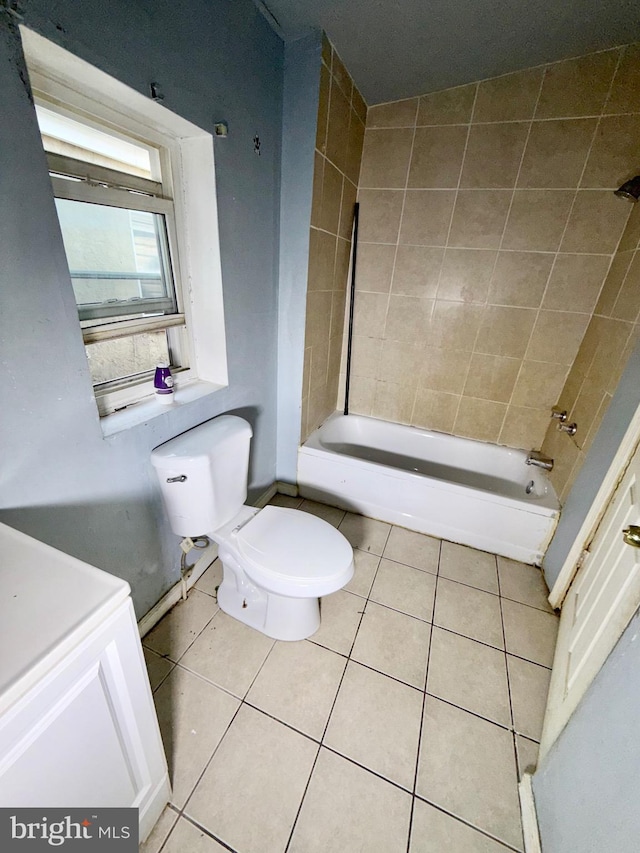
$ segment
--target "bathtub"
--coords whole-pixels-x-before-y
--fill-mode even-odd
[[[552,486],[543,470],[525,464],[526,452],[357,415],[345,416],[336,412],[298,449],[298,489],[302,496],[427,534],[528,563],[540,564],[557,522],[559,505]]]

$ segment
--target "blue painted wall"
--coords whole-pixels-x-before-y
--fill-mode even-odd
[[[25,84],[20,42],[13,18],[0,12],[0,225],[2,309],[0,336],[2,380],[0,520],[130,581],[139,618],[178,580],[178,540],[167,528],[148,455],[154,446],[223,411],[240,410],[255,424],[250,483],[254,497],[274,481],[276,464],[278,281],[283,44],[249,0],[192,0],[184,5],[162,0],[55,0],[29,0],[24,24],[137,90],[147,93],[150,80],[160,82],[167,107],[208,131],[222,118],[229,123],[229,138],[215,141],[217,187],[230,387],[107,438],[103,437],[94,402],[39,132]],[[253,136],[261,139],[261,156],[254,154]]]
[[[532,779],[542,844],[545,853],[638,853],[640,834],[640,811],[638,803],[640,763],[640,615],[636,614],[561,734]]]
[[[637,806],[640,758],[640,617],[636,614],[533,778],[533,785],[544,853],[575,851],[582,853],[636,853],[640,836],[640,811]],[[631,356],[600,428],[565,504],[557,531],[544,559],[544,570],[549,587],[553,585],[626,431],[640,402],[640,344]]]
[[[297,453],[301,432],[301,408],[303,381],[305,324],[311,212],[312,205],[314,160],[319,94],[322,41],[319,32],[286,45],[284,74],[280,262],[278,391],[278,424],[277,479],[289,483],[297,482]]]

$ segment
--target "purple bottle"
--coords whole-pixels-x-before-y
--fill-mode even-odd
[[[159,362],[156,367],[154,378],[154,384],[155,394],[158,401],[164,404],[169,404],[173,403],[174,386],[174,381],[169,366],[167,362]]]

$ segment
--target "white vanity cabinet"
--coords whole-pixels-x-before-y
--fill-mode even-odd
[[[128,584],[0,523],[0,807],[95,807],[136,806],[139,810],[140,841],[147,836],[170,796],[168,773]]]

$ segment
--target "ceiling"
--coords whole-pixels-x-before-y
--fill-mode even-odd
[[[275,29],[287,41],[301,37],[314,28],[324,29],[369,105],[414,96],[601,49],[640,40],[640,4],[635,0],[263,0],[255,0]]]

